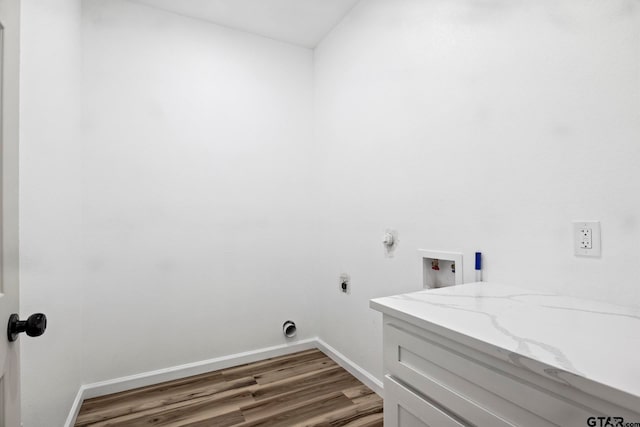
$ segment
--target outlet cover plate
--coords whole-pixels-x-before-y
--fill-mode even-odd
[[[575,256],[592,257],[601,257],[601,240],[600,221],[573,221],[574,252]]]

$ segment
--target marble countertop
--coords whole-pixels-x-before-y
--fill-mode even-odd
[[[508,352],[513,356],[531,359],[556,370],[561,377],[564,372],[574,375],[565,375],[573,385],[584,390],[584,379],[620,391],[633,400],[640,397],[640,308],[625,307],[605,303],[487,283],[472,283],[374,299],[370,301],[371,308],[421,327],[449,331],[456,335],[485,343],[503,353]]]

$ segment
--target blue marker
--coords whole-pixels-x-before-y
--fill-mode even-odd
[[[481,252],[476,252],[475,255],[475,264],[476,278],[476,282],[482,282],[482,256]]]

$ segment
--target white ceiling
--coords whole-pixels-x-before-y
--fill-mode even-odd
[[[355,5],[360,0],[133,0],[133,1],[190,17],[202,19],[217,24],[310,48],[315,47],[322,39]]]

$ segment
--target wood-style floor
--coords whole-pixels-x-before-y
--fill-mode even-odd
[[[314,349],[231,368],[88,400],[83,402],[75,426],[188,426],[192,427],[257,426],[338,426],[359,427],[382,426],[382,399],[320,351]]]

